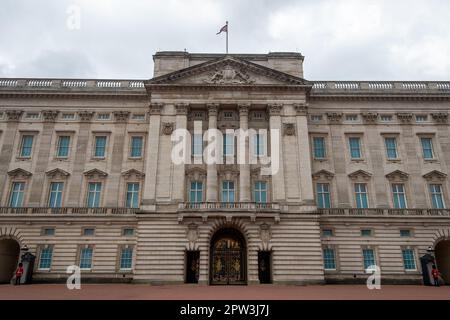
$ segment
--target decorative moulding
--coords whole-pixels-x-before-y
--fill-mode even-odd
[[[407,181],[409,177],[410,176],[406,173],[402,171],[398,170],[396,170],[386,175],[386,178],[391,181]]]
[[[340,113],[334,112],[332,113],[326,113],[328,119],[330,124],[338,124],[342,122],[343,114],[344,113]]]
[[[98,169],[92,169],[90,170],[85,172],[84,175],[89,179],[98,179],[107,177],[108,175],[107,173],[102,171]]]
[[[59,113],[59,111],[55,110],[43,110],[42,113],[44,121],[50,122],[54,122],[56,119]]]
[[[445,181],[447,177],[447,174],[444,173],[436,170],[434,170],[422,176],[428,181]]]
[[[373,175],[368,172],[363,170],[358,170],[348,175],[350,179],[355,180],[361,179],[365,180],[369,180],[371,177]]]
[[[284,124],[283,125],[283,131],[284,135],[289,136],[295,136],[296,131],[295,124],[291,123],[286,123]]]
[[[329,181],[333,179],[334,177],[334,173],[330,172],[326,170],[320,170],[312,175],[313,179],[316,180],[327,180]]]
[[[124,171],[121,175],[126,179],[128,179],[132,177],[139,179],[140,179],[144,178],[145,174],[138,170],[134,169],[130,169],[126,171]]]
[[[8,175],[11,177],[20,179],[24,179],[28,178],[32,176],[32,173],[29,172],[23,169],[19,168],[12,170],[8,172]]]
[[[448,113],[432,113],[431,115],[435,122],[438,123],[447,123],[448,121]]]
[[[59,179],[66,178],[71,174],[61,169],[57,168],[54,169],[50,170],[46,172],[46,174],[50,179],[61,178]]]
[[[162,128],[161,130],[163,135],[171,135],[174,130],[175,124],[176,123],[170,122],[163,122],[162,124]]]

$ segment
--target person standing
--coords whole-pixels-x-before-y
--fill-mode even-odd
[[[440,286],[439,283],[439,279],[440,273],[435,264],[434,266],[433,264],[431,272],[434,281],[434,285],[438,287]]]
[[[20,285],[22,274],[23,276],[24,271],[23,267],[23,263],[19,263],[19,264],[16,270],[15,275],[15,285]]]

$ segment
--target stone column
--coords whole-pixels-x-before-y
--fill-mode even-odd
[[[174,165],[173,180],[173,200],[177,202],[185,202],[185,164],[181,164],[179,165]],[[187,116],[189,108],[189,104],[185,103],[175,104],[177,114],[176,119],[176,129],[187,129]]]
[[[282,203],[286,201],[285,189],[284,166],[283,148],[282,141],[282,131],[281,112],[284,106],[277,104],[269,104],[268,107],[269,116],[270,116],[269,122],[270,130],[278,130],[279,134],[279,139],[275,140],[271,135],[270,138],[270,145],[274,144],[278,144],[279,148],[279,154],[277,155],[270,154],[271,158],[278,157],[279,159],[279,168],[277,173],[272,176],[272,186],[273,202],[277,202]]]
[[[300,104],[295,106],[297,114],[296,119],[298,131],[298,150],[299,154],[298,157],[300,172],[301,200],[304,205],[315,205],[314,196],[314,191],[312,179],[312,169],[310,153],[309,133],[308,129],[307,118],[307,111],[308,107],[307,104]]]
[[[150,107],[149,115],[150,113],[149,127],[147,139],[145,167],[145,176],[142,205],[142,210],[152,211],[156,211],[156,187],[157,171],[158,159],[159,145],[160,133],[161,111],[163,105],[159,103],[152,103]]]
[[[250,172],[249,155],[250,150],[249,149],[249,137],[246,137],[245,144],[245,164],[240,164],[239,167],[240,172],[239,177],[239,184],[240,182],[239,191],[240,189],[239,196],[239,202],[250,202],[251,200]],[[248,129],[248,122],[249,104],[243,104],[238,106],[239,107],[240,125],[240,129],[247,131]]]
[[[218,187],[217,168],[217,164],[211,164],[207,166],[207,171],[206,194],[206,202],[218,202]],[[208,112],[208,129],[217,129],[217,124],[218,104],[207,104]]]

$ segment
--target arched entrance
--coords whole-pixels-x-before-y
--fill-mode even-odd
[[[435,253],[436,263],[438,268],[441,273],[444,280],[446,284],[450,284],[450,240],[443,240],[445,241],[440,241],[435,247]]]
[[[241,233],[235,229],[229,228],[218,230],[211,239],[210,256],[210,283],[213,285],[244,285],[247,283],[246,260],[246,244],[245,239]]]
[[[20,253],[20,246],[16,240],[10,239],[0,239],[0,283],[9,283],[17,266],[18,261]]]

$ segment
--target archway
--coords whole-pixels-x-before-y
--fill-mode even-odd
[[[215,233],[211,240],[210,253],[210,283],[214,285],[244,285],[247,283],[246,260],[247,256],[246,249],[246,244],[244,236],[240,232],[235,229],[229,228],[224,228]]]
[[[9,283],[12,277],[18,262],[19,257],[20,253],[20,246],[18,242],[12,239],[0,239],[0,283]]]
[[[446,284],[450,284],[450,240],[443,240],[445,241],[440,241],[435,247],[435,251],[436,263],[438,268],[441,273],[444,280]]]

